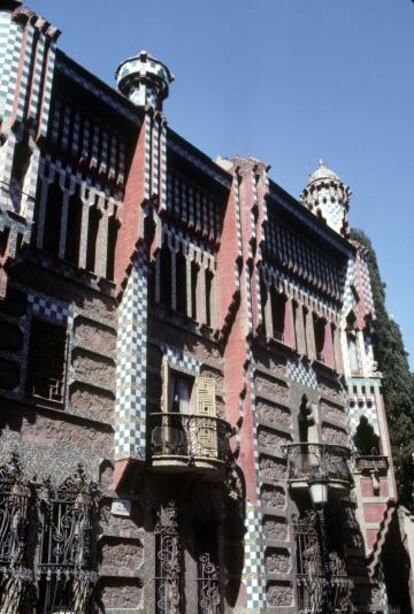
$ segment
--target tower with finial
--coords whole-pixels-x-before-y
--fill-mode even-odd
[[[163,101],[167,98],[169,91],[169,84],[174,80],[174,76],[165,64],[151,56],[147,51],[141,51],[140,53],[123,61],[117,69],[115,75],[119,91],[123,94],[137,106],[143,107],[148,106],[162,112]]]
[[[328,168],[321,159],[318,168],[309,176],[307,184],[302,193],[300,199],[305,206],[334,230],[344,236],[348,234],[348,222],[347,217],[351,192],[350,188],[343,183],[335,172]]]

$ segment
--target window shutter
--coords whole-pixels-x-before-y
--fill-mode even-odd
[[[197,403],[196,412],[201,415],[216,417],[215,381],[212,377],[199,376],[197,379]]]

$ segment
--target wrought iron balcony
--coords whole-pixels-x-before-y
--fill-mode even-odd
[[[386,474],[389,466],[388,459],[386,456],[378,455],[358,455],[355,460],[356,470],[362,473],[378,473],[382,475]]]
[[[229,440],[232,435],[232,430],[229,423],[224,420],[211,416],[163,412],[149,415],[151,434],[151,447],[152,463],[154,467],[170,469],[210,469],[224,466],[229,460],[231,455]]]
[[[288,479],[292,486],[304,486],[316,473],[325,475],[331,486],[348,487],[352,486],[352,477],[348,462],[350,458],[350,452],[349,448],[338,445],[307,443],[286,444],[285,448],[288,462]]]

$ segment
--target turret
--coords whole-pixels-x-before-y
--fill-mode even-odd
[[[174,76],[165,64],[154,58],[146,51],[142,51],[138,54],[123,61],[118,68],[115,74],[119,91],[136,105],[142,107],[149,106],[157,110],[162,111],[162,103],[167,98],[169,91],[169,84],[174,80]]]
[[[347,216],[351,192],[350,188],[343,183],[335,172],[326,167],[323,161],[320,159],[319,166],[309,177],[307,184],[300,197],[303,204],[335,231],[346,237],[348,230],[348,225]]]

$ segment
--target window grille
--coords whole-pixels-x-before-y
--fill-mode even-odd
[[[28,594],[28,588],[32,578],[31,570],[25,567],[25,552],[28,512],[31,489],[29,484],[23,477],[17,454],[13,455],[10,463],[0,468],[0,612],[7,612],[7,614],[20,614],[23,610],[24,601]]]
[[[53,614],[58,612],[63,614],[85,614],[89,612],[91,594],[98,575],[94,572],[95,555],[92,537],[96,537],[98,488],[95,483],[87,481],[81,465],[77,472],[57,488],[53,488],[49,482],[46,489],[47,493],[42,503],[44,517],[43,528],[41,536],[38,572],[39,584],[39,597],[37,614]]]
[[[183,566],[183,559],[181,542],[179,532],[177,506],[173,500],[167,505],[161,507],[158,513],[158,517],[154,531],[156,539],[156,571],[155,582],[156,604],[156,614],[182,614],[184,606],[182,586],[182,580],[184,571]]]
[[[62,403],[64,399],[65,362],[66,354],[66,328],[41,319],[33,318],[32,321],[28,362],[28,392],[31,396],[51,401]]]
[[[327,580],[323,571],[323,567],[315,513],[311,511],[307,511],[295,522],[294,527],[296,543],[296,584],[298,604],[298,610],[300,614],[309,614],[323,611],[324,603],[324,592]],[[331,550],[329,554],[333,603],[333,613],[338,614],[345,614],[351,611],[351,599],[353,584],[347,574],[344,561],[335,550]]]
[[[198,556],[198,601],[199,607],[198,614],[219,614],[221,600],[220,593],[219,570],[210,553],[205,552]]]

